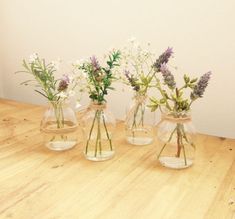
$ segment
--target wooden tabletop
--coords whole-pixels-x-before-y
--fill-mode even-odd
[[[182,170],[173,170],[162,167],[156,160],[156,153],[157,141],[148,146],[133,146],[126,143],[124,138],[123,123],[118,124],[115,141],[116,149],[116,155],[113,159],[103,162],[94,162],[86,160],[82,153],[83,144],[79,143],[75,148],[64,152],[53,152],[43,146],[39,128],[39,124],[45,109],[39,106],[19,103],[12,101],[0,99],[0,218],[33,219],[107,219],[202,219],[227,219],[235,218],[235,140],[221,138],[198,134],[196,158],[195,164],[190,168]]]

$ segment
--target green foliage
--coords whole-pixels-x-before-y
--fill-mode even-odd
[[[26,85],[34,85],[37,89],[35,89],[35,91],[46,98],[50,101],[53,101],[58,100],[57,93],[58,95],[57,84],[58,80],[56,80],[54,76],[54,72],[56,71],[54,64],[51,63],[47,64],[46,63],[44,59],[40,59],[35,53],[35,57],[33,61],[29,62],[28,62],[24,59],[22,64],[25,69],[25,71],[17,71],[20,72],[27,73],[31,74],[34,78],[34,80],[28,80],[24,82],[20,83]],[[36,84],[31,84],[31,82],[36,82]],[[39,87],[40,89],[39,91],[38,89]]]
[[[156,78],[156,83],[155,87],[160,91],[161,97],[160,99],[154,98],[150,98],[150,103],[149,107],[151,108],[151,111],[154,111],[158,109],[158,108],[165,107],[171,112],[176,115],[179,113],[184,112],[190,110],[190,107],[193,101],[189,99],[184,97],[184,90],[187,89],[193,90],[196,84],[197,80],[197,78],[192,79],[187,75],[185,74],[183,78],[184,80],[184,84],[181,88],[169,89],[168,90],[163,88],[162,85],[163,85],[158,78],[157,80]]]
[[[90,62],[86,62],[82,64],[83,65],[78,68],[82,70],[83,70],[86,75],[87,73],[87,79],[89,91],[89,96],[92,100],[98,102],[96,103],[100,104],[106,101],[104,96],[108,94],[108,90],[114,90],[113,86],[112,88],[111,86],[112,82],[115,78],[113,77],[112,70],[114,67],[119,66],[118,62],[121,57],[121,55],[120,51],[113,51],[108,57],[107,63],[107,67],[103,67],[99,66],[97,59],[94,67],[94,63]]]

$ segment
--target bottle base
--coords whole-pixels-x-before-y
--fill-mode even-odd
[[[58,151],[62,151],[70,149],[74,147],[77,143],[77,141],[54,141],[46,143],[46,147],[51,150]]]
[[[108,160],[114,157],[115,153],[114,151],[102,151],[101,154],[98,150],[97,152],[93,151],[88,151],[90,152],[85,153],[87,152],[84,152],[85,157],[87,160],[94,161],[103,161]]]
[[[193,160],[191,159],[187,159],[185,160],[184,158],[172,157],[161,157],[160,156],[159,161],[163,166],[174,169],[184,169],[189,167],[192,166],[193,162]]]
[[[139,146],[144,145],[142,146],[147,145],[148,145],[152,143],[153,142],[153,138],[147,137],[126,137],[127,142],[133,145],[137,145]]]

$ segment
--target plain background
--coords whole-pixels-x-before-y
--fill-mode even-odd
[[[110,47],[118,48],[123,46],[128,38],[134,36],[141,42],[151,42],[153,51],[159,54],[169,46],[173,46],[175,53],[174,63],[179,67],[176,76],[178,82],[185,72],[198,77],[209,70],[213,72],[212,79],[203,99],[195,103],[193,107],[193,119],[198,132],[214,135],[235,138],[235,31],[235,0],[229,0],[147,0],[143,1],[133,0],[101,0],[97,1],[85,0],[0,0],[0,97],[32,103],[45,104],[45,100],[34,92],[31,87],[23,87],[18,84],[27,79],[26,75],[15,75],[14,72],[21,69],[21,61],[35,51],[48,60],[54,60],[60,58],[69,62],[96,54],[101,57]],[[108,97],[110,108],[118,118],[123,118],[126,106],[130,101],[132,95],[130,91],[123,93],[121,85],[117,85],[117,91]],[[88,103],[85,97],[81,103]],[[67,72],[58,72],[62,74]]]

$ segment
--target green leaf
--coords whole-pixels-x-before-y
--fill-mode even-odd
[[[196,82],[198,79],[199,78],[195,78],[190,81],[191,84]]]
[[[185,84],[188,84],[190,81],[190,79],[185,73],[184,78]]]

